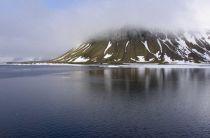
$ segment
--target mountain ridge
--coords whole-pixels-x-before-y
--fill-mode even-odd
[[[121,31],[117,31],[109,35],[91,39],[83,43],[76,49],[72,49],[59,57],[49,61],[49,62],[54,63],[67,63],[71,64],[76,63],[91,64],[98,63],[102,64],[105,63],[112,64],[135,63],[178,63],[182,62],[203,63],[210,63],[210,31],[202,32],[175,32],[177,33],[169,32],[154,31],[142,30],[123,30]]]

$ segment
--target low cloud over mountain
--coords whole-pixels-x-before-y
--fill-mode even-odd
[[[208,29],[210,22],[209,10],[210,1],[206,0],[128,0],[80,0],[82,1],[74,0],[70,1],[62,0],[57,1],[53,0],[21,0],[17,1],[13,0],[0,0],[0,57],[38,57],[51,58],[60,54],[72,47],[76,47],[85,40],[102,32],[109,30],[118,29],[127,26],[149,28],[157,28],[167,30],[178,30],[182,29],[187,30],[195,30]]]

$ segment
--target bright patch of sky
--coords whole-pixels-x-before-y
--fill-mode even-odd
[[[57,10],[67,8],[72,6],[76,6],[81,3],[83,3],[81,1],[77,0],[44,0],[42,1],[44,5],[50,9],[55,10]]]

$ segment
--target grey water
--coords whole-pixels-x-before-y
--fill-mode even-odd
[[[78,67],[68,66],[14,66],[2,65],[0,68],[0,137],[95,137],[191,137],[210,137],[210,68],[165,68],[114,68],[91,66],[82,66]]]

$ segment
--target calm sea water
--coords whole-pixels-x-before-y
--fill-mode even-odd
[[[169,68],[165,69],[145,68],[117,68],[95,67],[49,66],[0,66],[0,137],[96,137],[210,137],[210,69],[181,69]]]

